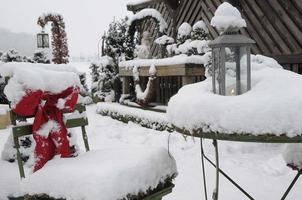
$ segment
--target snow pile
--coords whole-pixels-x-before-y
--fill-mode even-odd
[[[74,73],[72,69],[65,68],[64,65],[60,68],[62,66],[50,65],[51,66],[41,65],[46,67],[42,68],[44,67],[39,68],[40,64],[29,64],[25,66],[21,65],[18,69],[18,64],[13,63],[12,65],[5,65],[0,66],[0,74],[11,77],[4,91],[8,99],[12,103],[11,106],[14,107],[22,98],[26,94],[26,90],[38,90],[47,91],[53,93],[59,93],[69,87],[77,86],[80,87],[81,85],[79,79],[78,74]]]
[[[186,86],[181,89],[178,94],[171,98],[169,103],[167,112],[169,121],[173,124],[180,128],[184,128],[191,131],[195,129],[203,129],[204,132],[217,131],[223,133],[248,133],[256,135],[269,134],[280,135],[285,134],[290,137],[301,135],[302,131],[302,112],[302,98],[300,85],[302,85],[302,76],[289,71],[283,70],[281,66],[273,59],[259,55],[251,57],[252,77],[252,90],[244,94],[237,96],[222,96],[213,94],[212,89],[212,79],[209,78],[203,82]]]
[[[134,21],[141,20],[147,17],[151,17],[156,19],[158,21],[159,25],[159,30],[160,32],[164,32],[167,29],[168,25],[164,18],[162,16],[160,12],[155,9],[147,8],[148,9],[144,9],[138,12],[134,15],[131,18],[128,22],[129,25],[131,25]]]
[[[158,66],[172,65],[181,64],[206,64],[209,60],[209,55],[211,54],[206,54],[203,56],[195,55],[189,56],[182,54],[180,55],[179,55],[172,57],[160,59],[139,59],[135,60],[125,61],[119,63],[119,67],[123,67],[132,69],[133,66],[149,66],[153,65]]]
[[[231,3],[224,2],[219,6],[215,12],[215,14],[211,21],[211,25],[219,30],[219,32],[231,31],[235,30],[235,31],[239,29],[240,28],[245,27],[247,26],[245,21],[241,16],[240,11],[235,7],[230,4]]]
[[[137,195],[142,192],[145,193],[149,189],[153,189],[157,187],[159,183],[164,183],[166,179],[174,177],[177,173],[176,164],[174,158],[169,155],[166,149],[159,147],[150,147],[146,148],[141,146],[134,147],[128,148],[116,148],[91,151],[80,155],[76,158],[64,159],[56,158],[47,163],[44,168],[29,176],[21,182],[21,188],[24,193],[32,195],[37,194],[47,194],[52,197],[57,198],[64,198],[76,200],[93,200],[101,198],[104,200],[114,200],[126,198],[128,194]]]

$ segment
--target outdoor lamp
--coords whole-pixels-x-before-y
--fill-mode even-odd
[[[37,34],[37,47],[40,48],[49,48],[49,35],[42,30],[41,32]]]
[[[251,46],[255,43],[255,41],[245,36],[238,33],[237,31],[225,32],[223,33],[209,44],[212,49],[212,82],[213,92],[220,95],[231,96],[243,94],[251,89],[251,56],[250,50]]]

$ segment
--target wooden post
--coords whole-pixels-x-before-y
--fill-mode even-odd
[[[122,84],[123,94],[129,94],[130,92],[130,86],[129,88],[130,81],[130,77],[123,77],[122,80]]]

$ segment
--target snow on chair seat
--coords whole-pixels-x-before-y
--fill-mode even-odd
[[[74,200],[81,199],[90,200],[88,199],[120,200],[124,199],[159,200],[165,195],[171,192],[173,187],[172,180],[177,173],[176,166],[174,158],[170,156],[166,150],[162,148],[154,148],[136,147],[116,149],[106,149],[89,151],[89,147],[85,127],[88,123],[88,119],[81,114],[86,111],[85,106],[79,104],[75,107],[79,114],[70,114],[66,122],[66,127],[69,128],[81,127],[85,146],[87,152],[82,154],[75,158],[69,158],[61,159],[57,157],[49,162],[41,169],[22,180],[21,185],[21,191],[25,194],[26,198],[63,199],[70,199]],[[21,155],[19,148],[19,137],[32,134],[32,125],[27,124],[12,127],[15,146],[17,149],[17,158],[21,177],[25,177]],[[12,113],[13,124],[16,124],[16,120],[18,116]]]
[[[22,191],[29,195],[46,194],[54,198],[60,198],[76,200],[93,200],[97,199],[108,200],[135,199],[145,199],[138,197],[143,197],[150,193],[156,188],[166,188],[171,185],[171,181],[176,172],[175,161],[171,158],[166,150],[162,148],[129,147],[129,148],[94,150],[80,155],[76,158],[64,159],[55,158],[47,163],[44,168],[29,176],[21,182]]]

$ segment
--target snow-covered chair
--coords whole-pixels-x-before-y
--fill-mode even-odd
[[[162,197],[172,192],[173,185],[172,180],[177,173],[176,166],[174,158],[170,156],[166,150],[162,148],[153,148],[137,147],[114,149],[90,150],[85,127],[88,123],[87,117],[80,115],[87,110],[84,105],[77,105],[75,109],[81,114],[77,116],[66,120],[66,128],[72,128],[81,127],[83,140],[87,152],[82,154],[75,158],[67,158],[63,159],[55,158],[47,163],[43,168],[25,178],[25,174],[20,151],[19,139],[20,137],[32,134],[32,124],[21,124],[17,125],[18,116],[12,112],[11,115],[13,127],[12,130],[15,147],[17,151],[16,155],[18,163],[21,180],[21,189],[25,196],[23,197],[9,197],[10,200],[25,199],[67,199],[76,200],[80,199],[91,200],[97,199],[108,200],[161,200]]]

